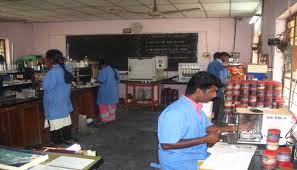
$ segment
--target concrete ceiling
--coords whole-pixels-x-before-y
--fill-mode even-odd
[[[261,6],[261,0],[156,0],[157,7],[158,9],[154,11],[154,0],[0,0],[0,21],[37,22],[62,22],[83,21],[106,20],[124,20],[141,19],[164,18],[168,19],[181,18],[199,18],[222,17],[246,17],[251,16],[257,12]],[[191,10],[187,10],[185,9],[195,8]]]

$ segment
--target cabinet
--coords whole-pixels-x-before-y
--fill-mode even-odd
[[[35,144],[41,144],[43,140],[42,138],[43,124],[43,115],[41,101],[32,101],[32,102],[21,104],[3,108],[0,108],[0,144],[8,146],[18,147],[19,146],[29,146]]]
[[[147,106],[152,108],[153,111],[158,105],[159,107],[160,97],[160,82],[155,82],[145,83],[141,82],[127,81],[128,82],[124,82],[126,86],[126,100],[125,105],[128,106]]]

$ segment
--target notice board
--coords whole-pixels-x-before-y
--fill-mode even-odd
[[[131,34],[109,35],[76,35],[66,36],[66,41],[68,48],[68,54],[72,59],[77,60],[82,60],[86,55],[88,59],[95,60],[103,59],[109,64],[113,64],[117,68],[121,70],[127,70],[128,66],[128,58],[130,57],[134,58],[145,57],[164,56],[168,56],[168,70],[177,70],[178,64],[181,62],[186,63],[197,62],[197,53],[198,33],[167,33],[165,34]]]

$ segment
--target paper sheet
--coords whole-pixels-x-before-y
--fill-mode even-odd
[[[74,169],[83,169],[93,162],[95,160],[83,158],[72,157],[64,156],[60,156],[60,157],[55,159],[47,164],[47,165],[51,166],[67,168]]]
[[[232,145],[220,142],[218,142],[218,143],[207,151],[211,153],[211,155],[202,163],[201,169],[223,170],[244,170],[248,169],[251,160],[256,149],[256,146],[248,145]]]
[[[28,170],[71,170],[69,169],[63,168],[55,167],[44,165],[37,165],[33,167]]]

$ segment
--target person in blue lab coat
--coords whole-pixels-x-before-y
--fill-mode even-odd
[[[119,86],[120,80],[119,75],[119,71],[111,65],[105,64],[104,60],[100,60],[99,62],[101,69],[101,70],[97,76],[96,80],[100,83],[97,96],[97,104],[101,123],[109,123],[114,121],[116,117],[116,114],[117,104],[119,101]]]
[[[221,52],[216,52],[214,55],[214,60],[208,65],[207,72],[213,75],[214,75],[220,79],[224,86],[227,80],[227,67],[226,58],[227,58],[229,54],[225,52],[219,53]],[[224,111],[223,113],[224,107],[224,101],[223,90],[221,87],[218,92],[216,97],[214,97],[213,102],[213,108],[214,116],[213,121],[216,122],[222,122],[224,118]],[[223,61],[224,59],[224,63]]]
[[[54,144],[59,144],[63,143],[70,144],[72,139],[71,134],[71,123],[72,125],[70,114],[73,110],[73,109],[70,97],[71,89],[72,78],[72,74],[66,70],[65,65],[60,61],[63,59],[63,55],[60,51],[55,49],[51,49],[46,52],[46,65],[49,70],[45,76],[43,80],[43,85],[42,85],[44,92],[43,100],[45,119],[45,127],[50,127],[50,135],[51,139]]]
[[[202,110],[202,103],[207,103],[215,97],[218,89],[222,87],[220,79],[213,75],[206,72],[199,72],[194,74],[187,85],[185,96],[182,96],[176,101],[167,107],[160,115],[158,121],[158,137],[159,141],[158,150],[159,159],[161,170],[198,170],[197,160],[203,160],[208,156],[207,149],[207,143],[214,143],[218,141],[219,137],[219,132],[226,131],[235,131],[235,126],[221,126],[213,125]]]

